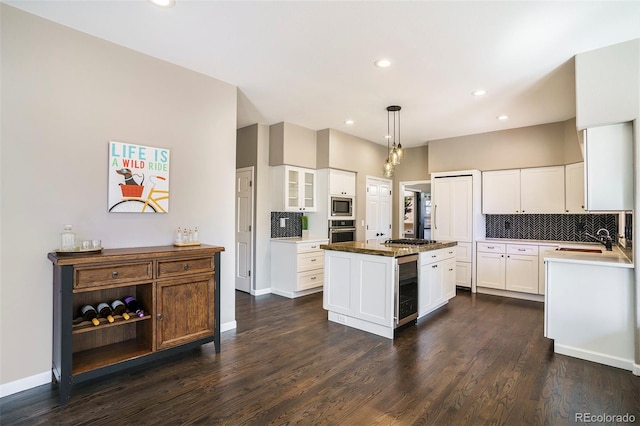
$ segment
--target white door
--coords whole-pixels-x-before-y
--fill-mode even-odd
[[[392,198],[391,193],[392,183],[390,180],[367,177],[367,181],[366,204],[367,208],[366,213],[366,233],[365,238],[369,243],[378,240],[382,241],[391,238],[392,205]]]
[[[253,248],[253,233],[252,229],[253,215],[253,167],[238,169],[236,172],[236,234],[235,238],[236,244],[236,258],[235,262],[236,266],[235,281],[236,289],[244,292],[251,293],[252,285],[252,279],[251,275]]]

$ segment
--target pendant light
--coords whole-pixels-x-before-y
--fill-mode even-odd
[[[400,113],[401,107],[396,105],[387,106],[387,124],[388,129],[386,139],[387,137],[387,145],[388,157],[383,166],[383,172],[385,177],[389,177],[393,176],[395,166],[399,165],[404,155],[404,151],[400,142]],[[393,113],[393,133],[391,133],[391,116]],[[393,144],[390,148],[390,140],[393,139]],[[396,145],[396,139],[398,143]]]

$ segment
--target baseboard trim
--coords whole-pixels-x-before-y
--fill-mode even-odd
[[[637,376],[640,376],[640,364],[634,363],[633,368],[633,374]]]
[[[251,294],[254,296],[258,296],[262,295],[271,294],[271,289],[269,288],[265,289],[255,290],[252,290]]]
[[[17,380],[0,385],[0,398],[7,396],[26,390],[39,386],[44,384],[51,383],[52,378],[51,371],[47,371],[32,376]]]
[[[555,341],[554,346],[554,352],[559,354],[573,357],[614,367],[619,368],[633,372],[634,375],[639,375],[640,371],[637,370],[638,365],[634,363],[634,359],[626,359],[614,356],[565,345],[559,344]]]
[[[230,322],[224,323],[221,324],[221,333],[224,332],[231,330],[233,330],[237,328],[237,323],[235,320]]]
[[[531,294],[511,291],[505,290],[494,289],[482,287],[477,287],[477,293],[481,294],[485,294],[506,297],[514,298],[523,300],[527,300],[539,302],[544,302],[544,295]]]

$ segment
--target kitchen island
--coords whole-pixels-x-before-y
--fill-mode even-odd
[[[594,246],[595,252],[584,248],[549,251],[545,253],[546,286],[545,291],[545,315],[544,336],[554,340],[554,352],[632,371],[635,375],[640,375],[640,367],[634,360],[635,333],[633,264],[617,246],[611,251],[606,251],[600,246]]]
[[[444,305],[455,295],[455,242],[430,242],[419,245],[372,243],[358,241],[321,245],[320,248],[325,250],[324,295],[323,306],[328,312],[328,320],[392,339],[396,328],[418,318],[422,317]]]

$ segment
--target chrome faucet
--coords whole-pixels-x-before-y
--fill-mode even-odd
[[[596,233],[596,237],[592,235],[585,231],[585,235],[599,242],[604,245],[607,251],[612,251],[612,238],[611,238],[608,230],[604,228],[600,228]]]

